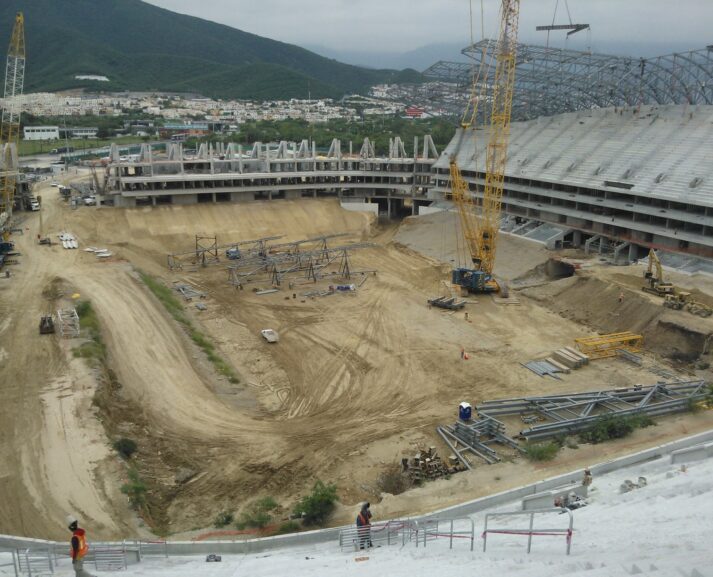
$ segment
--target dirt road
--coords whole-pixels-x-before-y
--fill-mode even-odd
[[[46,232],[72,231],[81,243],[78,251],[36,245],[38,215],[29,214],[24,235],[14,237],[23,256],[12,279],[0,279],[2,386],[0,458],[9,464],[0,477],[0,532],[62,537],[65,513],[74,512],[87,519],[96,537],[129,536],[142,530],[119,490],[127,469],[110,447],[109,436],[127,435],[140,443],[136,462],[165,530],[173,533],[209,525],[220,510],[238,510],[257,496],[273,495],[287,510],[318,479],[337,482],[347,518],[349,504],[379,495],[374,482],[381,469],[417,448],[437,443],[434,426],[454,421],[458,402],[563,390],[587,390],[655,381],[654,374],[612,360],[568,375],[565,382],[545,380],[522,368],[519,363],[543,356],[592,330],[537,299],[523,298],[522,306],[504,307],[483,296],[467,306],[471,318],[426,307],[426,299],[439,290],[448,269],[404,246],[404,238],[394,226],[374,230],[368,216],[342,211],[334,200],[312,200],[131,209],[70,209],[48,190],[43,191],[43,224]],[[171,272],[166,269],[166,253],[192,250],[196,234],[217,234],[220,244],[279,233],[289,240],[345,231],[351,240],[371,239],[377,246],[353,252],[352,269],[376,269],[356,291],[315,298],[303,296],[313,286],[301,284],[262,296],[249,289],[270,286],[267,279],[240,291],[227,283],[226,264]],[[74,292],[91,301],[100,321],[112,376],[109,394],[106,379],[71,355],[77,342],[39,335],[36,327],[42,310],[70,302]],[[202,312],[186,301],[185,313],[241,378],[237,385],[217,374],[209,360],[138,279],[138,268],[166,282],[188,282],[208,294]],[[502,255],[513,253],[507,278],[519,275],[547,258],[541,247],[530,243],[502,249]],[[443,502],[439,483],[418,490],[422,511]],[[388,497],[388,510],[397,515],[413,506],[413,496]],[[404,229],[412,240],[435,234],[410,221]],[[89,245],[109,248],[116,256],[103,260],[81,249]],[[472,496],[482,472],[467,476],[461,498]],[[267,345],[258,332],[269,327],[281,334],[278,345]],[[470,361],[460,360],[461,347],[470,353]]]

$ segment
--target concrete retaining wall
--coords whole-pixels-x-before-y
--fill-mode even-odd
[[[359,202],[359,201],[352,202],[346,201],[341,201],[341,207],[346,210],[353,211],[370,212],[378,216],[379,212],[379,207],[378,203]]]
[[[242,541],[168,542],[167,547],[169,555],[196,555],[212,553],[237,553],[258,552],[295,546],[307,546],[330,542],[337,544],[340,532],[345,526],[327,529]],[[414,518],[414,520],[463,518],[511,502],[551,490],[579,484],[583,477],[583,468],[531,484],[474,500]],[[699,445],[709,443],[713,444],[713,429],[703,433],[678,440],[622,457],[594,465],[589,467],[595,480],[597,476],[636,464],[648,462],[682,449],[694,448]],[[46,549],[55,545],[66,549],[66,543],[0,535],[0,549],[28,548]],[[91,540],[91,528],[88,534]]]
[[[709,443],[677,450],[671,453],[671,463],[673,464],[686,463],[704,459],[709,457],[713,457],[713,443]]]

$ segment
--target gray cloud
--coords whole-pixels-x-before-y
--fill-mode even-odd
[[[336,50],[370,52],[407,52],[421,46],[438,43],[468,44],[470,36],[468,0],[304,0],[300,2],[287,0],[146,0],[153,4],[174,11],[222,23],[249,32],[298,45],[323,46]],[[593,49],[606,52],[608,47],[647,46],[666,52],[665,47],[670,46],[675,50],[699,48],[713,43],[713,0],[568,0],[573,21],[591,23],[592,33],[581,32],[566,42],[569,47],[580,49],[590,45]],[[552,23],[556,0],[521,0],[521,39],[526,42],[545,44],[546,34],[534,30],[536,25]],[[488,36],[496,32],[498,0],[484,0],[486,31]],[[480,0],[472,0],[476,41],[481,37]],[[560,0],[556,23],[567,23],[564,0]],[[550,44],[564,46],[564,32],[550,37]]]

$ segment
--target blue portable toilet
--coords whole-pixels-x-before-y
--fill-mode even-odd
[[[459,418],[464,421],[468,421],[471,420],[472,408],[470,404],[466,402],[462,402],[459,406]]]

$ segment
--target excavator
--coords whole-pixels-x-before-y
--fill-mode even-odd
[[[654,250],[650,249],[648,260],[648,267],[644,275],[646,283],[642,288],[644,291],[664,298],[663,305],[664,307],[676,310],[686,310],[694,315],[702,317],[710,317],[713,313],[713,308],[701,302],[694,301],[690,292],[681,291],[677,289],[673,283],[667,282],[663,279],[663,272],[661,262]]]
[[[495,72],[493,81],[481,81],[475,74],[473,85],[473,94],[464,114],[458,134],[458,144],[450,160],[450,174],[452,198],[457,207],[462,231],[473,267],[458,267],[453,270],[451,281],[463,291],[473,293],[491,293],[500,291],[505,297],[506,288],[498,284],[493,274],[501,214],[501,201],[503,192],[515,78],[516,56],[520,0],[501,0],[501,15],[500,30],[495,52]],[[481,207],[476,204],[474,193],[470,190],[458,167],[457,158],[460,142],[477,117],[477,109],[479,101],[491,103],[490,121],[485,163],[485,180]],[[490,94],[486,97],[481,91],[484,86],[489,86]]]
[[[648,266],[647,270],[644,274],[646,284],[642,288],[642,290],[658,296],[665,297],[668,295],[674,295],[676,291],[675,287],[672,283],[664,281],[662,266],[659,258],[654,250],[650,249],[648,257]]]

